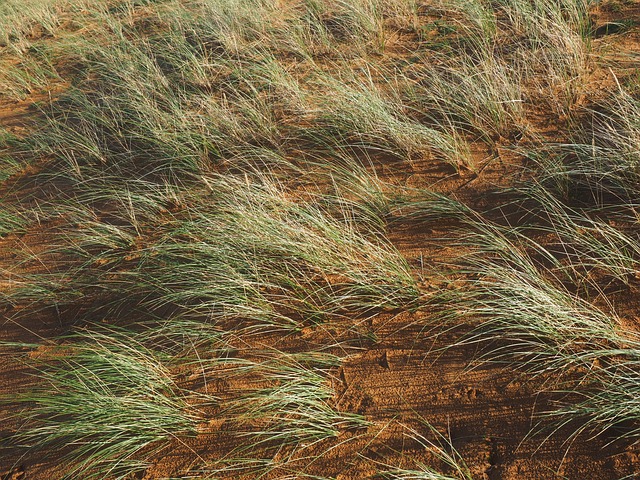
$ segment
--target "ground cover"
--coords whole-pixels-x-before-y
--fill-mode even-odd
[[[640,228],[640,101],[638,85],[640,4],[622,0],[425,0],[191,0],[8,1],[0,5],[0,412],[0,479],[312,478],[317,479],[620,479],[638,476],[640,424]]]

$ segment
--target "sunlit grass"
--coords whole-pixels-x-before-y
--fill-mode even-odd
[[[175,383],[162,358],[133,339],[98,333],[86,333],[79,336],[80,343],[67,345],[38,372],[43,383],[36,389],[17,398],[23,405],[32,405],[26,414],[26,423],[15,440],[37,450],[44,448],[59,450],[63,459],[69,463],[68,477],[73,478],[126,478],[133,472],[144,470],[149,464],[148,458],[178,435],[194,435],[197,418]]]
[[[621,430],[618,436],[638,437],[639,341],[607,296],[610,287],[630,290],[636,282],[640,249],[637,238],[639,107],[636,98],[622,90],[586,114],[575,108],[591,64],[589,1],[446,0],[430,7],[411,0],[300,1],[285,4],[259,0],[30,2],[7,1],[0,6],[1,99],[9,101],[38,98],[37,122],[14,136],[0,129],[0,189],[29,164],[39,168],[0,192],[0,237],[43,230],[43,248],[21,252],[2,272],[0,297],[16,317],[54,310],[62,326],[100,318],[105,325],[129,322],[131,330],[95,328],[71,338],[37,374],[45,386],[20,396],[28,420],[15,439],[33,450],[62,451],[75,478],[123,478],[145,469],[169,442],[196,435],[211,418],[193,405],[219,400],[178,386],[174,369],[196,367],[203,377],[221,371],[248,382],[219,406],[235,447],[229,456],[202,467],[203,475],[290,471],[289,478],[316,478],[266,454],[296,452],[370,425],[366,418],[334,409],[333,375],[343,359],[325,352],[340,347],[334,339],[303,352],[235,348],[242,336],[295,335],[333,325],[355,331],[362,316],[413,309],[431,301],[436,320],[470,325],[474,332],[460,342],[493,342],[486,359],[509,362],[535,375],[558,374],[554,389],[571,393],[573,399],[548,413],[562,424],[585,420],[575,432]],[[388,172],[394,169],[410,175],[418,164],[448,165],[448,181],[475,174],[499,156],[499,149],[523,141],[530,164],[524,174],[538,179],[508,192],[518,198],[503,208],[519,210],[527,225],[510,226],[507,215],[498,223],[449,195],[398,183]],[[425,293],[417,287],[420,276],[390,240],[396,228],[427,228],[442,220],[454,226],[443,241],[469,252],[437,274],[465,277],[462,288]],[[471,479],[469,471],[449,440],[432,428],[436,443],[414,430],[410,436],[448,467],[446,474],[418,462],[406,469],[383,465],[381,478]],[[544,109],[562,126],[574,126],[587,115],[592,124],[567,132],[567,143],[544,144],[532,127],[531,110]]]

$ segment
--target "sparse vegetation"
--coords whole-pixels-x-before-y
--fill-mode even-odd
[[[599,2],[534,0],[300,0],[129,0],[8,2],[0,7],[0,313],[8,331],[0,344],[12,360],[32,369],[33,381],[2,397],[11,430],[1,441],[11,468],[44,452],[51,462],[32,478],[302,478],[351,478],[480,479],[498,462],[494,437],[481,466],[471,464],[465,436],[444,435],[414,410],[425,397],[436,406],[443,396],[464,404],[465,416],[482,393],[466,385],[462,394],[446,386],[406,400],[403,379],[379,406],[362,378],[409,367],[421,351],[420,365],[434,365],[451,351],[521,378],[532,405],[522,416],[535,415],[536,429],[503,433],[602,440],[606,446],[640,439],[640,330],[635,322],[639,267],[640,106],[636,78],[598,49],[600,38],[627,32],[598,30]],[[467,373],[455,360],[440,380],[450,386]],[[639,467],[632,463],[605,466],[610,472]],[[344,373],[351,364],[360,377]]]

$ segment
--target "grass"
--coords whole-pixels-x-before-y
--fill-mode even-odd
[[[573,141],[565,144],[549,146],[547,154],[541,157],[540,169],[543,173],[541,181],[563,198],[567,200],[579,198],[593,207],[602,208],[612,203],[636,207],[638,196],[637,186],[638,160],[638,120],[640,116],[639,104],[636,99],[627,92],[621,89],[595,109],[587,112],[591,121],[587,126],[575,132]]]
[[[16,155],[10,155],[9,150],[16,140],[17,139],[15,135],[4,129],[0,129],[0,182],[4,182],[6,180],[13,174],[19,171],[21,166],[21,162]]]
[[[20,44],[20,41],[30,34],[36,33],[40,29],[45,33],[52,33],[56,31],[60,23],[60,3],[48,0],[42,0],[33,3],[26,7],[19,2],[15,1],[4,2],[0,14],[0,18],[2,18],[2,46],[5,47],[11,43]],[[64,6],[68,8],[69,4]]]
[[[520,66],[524,74],[539,91],[546,91],[548,107],[554,109],[560,114],[567,114],[576,100],[576,95],[580,90],[588,64],[589,40],[587,34],[590,28],[588,11],[591,0],[582,0],[575,2],[553,2],[544,0],[533,2],[528,2],[517,0],[508,0],[501,3],[503,11],[510,25],[510,33],[528,46],[522,53]]]
[[[418,296],[413,280],[403,259],[389,246],[361,235],[350,217],[334,218],[317,205],[287,199],[278,185],[266,181],[252,184],[247,180],[224,178],[209,178],[209,191],[198,200],[199,212],[184,218],[167,218],[160,227],[162,232],[154,241],[143,246],[137,245],[139,236],[134,227],[120,227],[89,218],[85,212],[74,213],[75,221],[84,225],[73,239],[70,247],[92,267],[85,270],[85,278],[78,277],[79,287],[94,285],[114,294],[114,302],[123,302],[117,293],[126,288],[141,304],[153,310],[175,305],[197,317],[223,320],[241,317],[296,327],[294,311],[303,317],[321,318],[332,313],[356,311],[410,304]],[[151,197],[134,199],[149,202],[151,218],[158,210]],[[135,221],[143,222],[144,218],[138,206]],[[125,207],[133,198],[125,197]]]
[[[80,335],[73,344],[61,347],[62,353],[56,356],[37,374],[44,381],[38,389],[18,397],[19,402],[32,405],[25,415],[27,419],[15,440],[36,450],[47,448],[59,449],[65,461],[70,463],[66,478],[128,478],[131,473],[144,470],[149,464],[147,458],[160,451],[168,441],[180,435],[194,435],[197,416],[173,381],[172,376],[160,357],[132,339],[92,332]]]
[[[459,60],[459,64],[449,65],[440,69],[428,69],[420,74],[422,86],[418,95],[423,104],[427,105],[429,114],[437,118],[447,118],[459,130],[482,136],[486,140],[490,142],[502,136],[509,139],[522,125],[522,100],[520,90],[520,81],[509,66],[494,58],[488,53],[481,52],[482,58],[477,60],[471,56],[464,56]]]
[[[36,374],[40,386],[17,397],[27,419],[14,439],[29,455],[56,450],[69,465],[69,478],[125,478],[143,474],[163,453],[209,434],[221,441],[218,460],[197,458],[187,474],[321,479],[310,456],[365,438],[371,419],[335,408],[340,365],[349,354],[379,340],[367,324],[374,315],[426,308],[435,320],[464,325],[473,332],[459,343],[490,342],[486,359],[513,364],[534,376],[557,375],[548,388],[567,394],[565,402],[546,414],[575,432],[638,438],[639,334],[625,326],[625,312],[617,312],[616,295],[634,293],[640,250],[637,233],[639,105],[632,88],[619,89],[597,104],[580,109],[590,69],[595,69],[589,1],[447,0],[430,6],[409,0],[267,2],[263,0],[104,0],[98,3],[37,1],[25,5],[11,0],[0,5],[0,102],[44,99],[32,113],[38,122],[0,133],[0,241],[24,246],[11,265],[3,265],[2,300],[14,322],[54,310],[61,327],[83,332],[63,339]],[[444,222],[449,230],[441,241],[468,253],[441,266],[438,275],[465,278],[462,288],[422,292],[418,285],[425,275],[395,247],[399,232],[421,232]],[[430,435],[411,430],[409,436],[446,469],[410,459],[407,468],[382,465],[381,478],[470,479],[469,469],[446,437],[430,427]],[[478,212],[462,201],[488,167],[501,171],[503,150],[528,157],[518,182],[510,181],[509,202]],[[407,180],[427,164],[447,176],[427,186],[410,187]],[[553,138],[539,127],[540,114],[564,131]],[[231,390],[211,394],[212,380],[227,376]]]
[[[21,231],[22,227],[24,226],[25,222],[21,215],[10,208],[4,208],[0,210],[0,237],[9,234],[7,233],[17,232]]]
[[[547,227],[541,226],[540,230],[549,232],[558,237],[559,241],[556,248],[562,251],[561,255],[569,258],[565,268],[572,270],[568,274],[574,283],[588,283],[591,277],[606,275],[611,281],[615,280],[627,286],[634,279],[637,268],[639,244],[632,232],[611,224],[604,219],[596,217],[578,208],[574,209],[564,204],[542,187],[534,185],[528,196],[534,200],[536,206],[547,220]],[[618,215],[619,223],[624,226],[625,215]],[[628,222],[634,222],[627,217]]]
[[[464,245],[473,248],[472,253],[460,259],[457,272],[467,277],[467,287],[435,298],[436,302],[456,306],[445,310],[444,316],[456,322],[463,318],[477,326],[473,334],[462,342],[492,342],[486,360],[511,363],[537,375],[553,374],[549,388],[577,395],[581,399],[565,400],[570,403],[555,412],[544,412],[558,418],[559,425],[570,424],[578,416],[583,424],[574,431],[576,435],[585,430],[605,432],[624,422],[634,426],[638,419],[634,399],[637,394],[637,359],[640,351],[637,332],[627,327],[617,313],[603,292],[602,280],[594,276],[594,270],[604,271],[623,282],[627,282],[630,274],[635,271],[635,254],[628,250],[637,248],[637,240],[605,223],[578,216],[576,212],[554,200],[547,192],[544,197],[537,195],[537,207],[548,216],[550,226],[540,225],[539,231],[558,235],[557,250],[542,245],[527,237],[518,228],[502,227],[475,214],[466,214],[467,235],[463,240]],[[631,428],[617,437],[637,435],[638,429]],[[590,283],[592,289],[576,290],[584,282]]]
[[[276,352],[265,352],[264,358],[251,366],[252,373],[259,375],[255,381],[256,387],[249,387],[245,393],[241,394],[229,404],[227,412],[231,415],[238,426],[238,435],[250,437],[250,448],[254,449],[262,443],[277,444],[279,448],[292,444],[308,447],[327,438],[336,437],[345,429],[364,428],[369,424],[360,415],[338,412],[332,407],[330,401],[335,394],[327,383],[327,368],[339,366],[340,358],[328,354],[310,353],[291,355],[283,355]],[[272,385],[264,387],[260,386],[266,377]]]
[[[261,466],[252,461],[250,466],[239,457],[242,453],[257,454],[292,449],[297,452],[325,439],[336,437],[344,430],[364,427],[368,424],[360,415],[335,411],[330,401],[335,395],[327,380],[330,370],[340,365],[340,358],[330,354],[314,353],[291,354],[270,349],[263,351],[235,346],[238,339],[210,324],[175,318],[168,322],[157,321],[138,324],[137,331],[93,326],[65,339],[58,347],[50,347],[41,357],[36,375],[43,381],[38,388],[3,401],[27,407],[20,415],[25,421],[13,441],[31,451],[58,449],[68,465],[64,478],[129,478],[133,473],[144,471],[151,465],[150,460],[174,447],[182,448],[199,432],[215,436],[223,433],[210,430],[211,411],[228,424],[223,434],[236,439],[236,448],[216,464],[201,467],[210,474],[223,464],[223,471],[231,472],[238,468],[258,472]],[[243,386],[233,397],[212,395],[207,376],[216,375]],[[191,372],[203,382],[204,388],[194,388],[192,383],[184,383],[185,372]],[[287,468],[286,458],[269,466],[272,470]]]
[[[391,480],[473,480],[472,474],[460,454],[453,446],[450,439],[431,425],[423,421],[423,427],[427,427],[428,433],[422,434],[412,427],[405,427],[408,432],[406,436],[436,458],[442,465],[441,469],[437,470],[426,464],[419,461],[414,469],[400,468],[393,468],[382,471],[378,474],[379,478]],[[435,440],[430,440],[431,436],[435,436]],[[445,470],[449,473],[441,473]]]

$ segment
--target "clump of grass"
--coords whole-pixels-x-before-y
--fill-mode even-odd
[[[340,0],[327,7],[325,2],[325,12],[324,24],[331,34],[338,40],[349,40],[354,43],[361,42],[365,39],[378,45],[381,45],[383,41],[383,20],[380,1],[372,0],[358,0],[351,2]]]
[[[205,37],[222,45],[224,49],[230,52],[239,53],[246,48],[251,48],[255,43],[269,41],[273,36],[274,23],[278,22],[274,17],[278,10],[271,1],[259,0],[242,1],[236,0],[206,0],[200,13],[201,25],[206,26]]]
[[[576,399],[568,405],[561,405],[557,411],[547,412],[548,416],[555,419],[559,425],[572,424],[575,418],[581,419],[582,424],[574,430],[573,436],[585,432],[601,434],[612,443],[624,439],[636,439],[640,437],[640,404],[638,400],[640,377],[640,343],[637,339],[620,350],[595,352],[582,359],[584,367],[593,369],[589,378],[591,391],[582,391],[574,389],[564,392]],[[609,363],[604,359],[613,357],[621,360]]]
[[[221,414],[227,419],[227,430],[238,442],[236,447],[225,456],[210,462],[197,471],[215,479],[216,474],[235,475],[239,478],[269,478],[275,474],[280,478],[323,478],[308,473],[301,463],[313,459],[315,455],[305,457],[305,452],[317,445],[340,436],[346,431],[366,428],[370,424],[362,416],[336,410],[333,405],[335,393],[332,387],[332,371],[342,363],[339,357],[327,353],[315,352],[288,353],[270,348],[251,352],[248,360],[232,368],[243,377],[242,387],[229,401],[224,403]]]
[[[15,209],[10,207],[2,206],[0,209],[0,237],[4,236],[10,233],[20,232],[26,226],[27,222],[19,212]]]
[[[48,85],[54,80],[59,78],[54,67],[50,63],[47,59],[47,55],[39,52],[37,47],[31,47],[28,54],[22,56],[18,64],[4,68],[0,76],[0,86],[3,90],[3,94],[12,99],[24,100],[32,93],[45,90]]]
[[[69,465],[67,478],[128,478],[132,473],[143,470],[149,465],[148,459],[162,450],[169,440],[182,435],[191,435],[195,433],[197,417],[185,396],[176,386],[161,356],[138,343],[133,339],[93,332],[79,335],[78,342],[63,346],[49,365],[38,373],[43,383],[33,391],[18,396],[17,401],[30,407],[26,411],[27,421],[15,440],[35,450],[45,448],[59,450]]]
[[[594,273],[604,274],[627,286],[635,277],[640,257],[640,244],[633,234],[626,233],[619,227],[614,226],[603,219],[593,218],[583,211],[566,206],[555,196],[541,186],[536,184],[526,191],[527,196],[535,202],[537,214],[544,214],[544,225],[536,226],[536,230],[550,233],[558,238],[557,245],[548,247],[551,253],[559,257],[565,268],[566,273],[573,283],[593,283],[597,290],[597,279],[591,278]],[[618,220],[624,219],[625,215],[615,215]],[[633,224],[632,220],[627,217],[628,223]]]
[[[419,75],[419,89],[417,93],[426,115],[438,119],[444,119],[453,125],[460,131],[478,136],[486,141],[497,140],[500,136],[511,139],[518,130],[523,128],[523,116],[521,88],[519,74],[502,61],[483,51],[479,60],[464,54],[461,59],[453,64],[437,68],[425,68]]]
[[[274,184],[255,184],[225,179],[211,182],[214,209],[204,209],[187,221],[176,224],[172,231],[159,242],[142,253],[137,275],[125,274],[118,277],[135,292],[139,291],[149,298],[148,304],[156,306],[172,302],[209,316],[252,315],[278,317],[279,305],[286,305],[307,314],[321,315],[334,312],[394,306],[411,303],[417,294],[407,267],[399,255],[384,245],[363,237],[350,222],[333,219],[313,204],[304,205],[290,199]]]
[[[555,2],[547,0],[537,0],[533,2],[518,0],[504,0],[499,2],[499,10],[505,19],[508,44],[520,44],[515,60],[530,87],[536,88],[540,99],[547,101],[549,107],[561,115],[568,115],[582,84],[587,67],[589,19],[588,10],[591,0],[582,0],[575,2]]]
[[[302,323],[319,321],[330,316],[411,305],[417,301],[418,292],[406,261],[385,241],[363,232],[362,216],[346,199],[312,195],[306,200],[293,196],[271,179],[263,174],[234,179],[231,175],[204,178],[209,190],[186,194],[175,187],[133,182],[137,190],[106,189],[92,200],[110,204],[109,219],[85,207],[67,205],[65,215],[67,224],[75,225],[57,250],[66,254],[57,267],[47,274],[22,275],[7,296],[13,303],[26,301],[59,306],[80,298],[100,298],[101,304],[114,311],[126,310],[131,298],[148,311],[179,310],[196,318],[255,322],[299,329]],[[366,224],[385,224],[370,207],[365,213]],[[170,212],[167,208],[182,202],[190,207],[189,211]],[[126,299],[121,294],[123,290],[130,292]]]
[[[19,158],[11,151],[19,142],[18,137],[1,127],[0,128],[0,182],[4,181],[19,170],[23,165]]]
[[[632,96],[621,90],[598,111],[591,112],[593,124],[590,129],[577,132],[574,136],[578,142],[550,146],[535,158],[540,166],[541,182],[557,192],[563,199],[581,201],[598,208],[602,208],[615,203],[631,206],[637,205],[639,196],[638,192],[640,165],[639,147],[640,143],[640,103]]]
[[[554,253],[522,235],[518,230],[500,227],[477,216],[468,216],[466,222],[472,232],[462,241],[465,246],[474,248],[474,252],[463,259],[459,272],[468,276],[468,286],[445,296],[445,303],[456,307],[444,314],[459,320],[460,316],[477,325],[477,331],[465,341],[492,341],[496,345],[486,357],[519,365],[531,372],[540,374],[553,372],[556,381],[552,388],[571,392],[582,398],[550,414],[557,415],[560,423],[570,423],[576,414],[588,416],[576,433],[588,428],[603,432],[624,421],[634,425],[639,421],[634,399],[640,385],[637,381],[640,340],[637,333],[627,329],[611,307],[602,309],[573,293],[563,281],[566,267]],[[588,266],[591,253],[582,251],[569,259],[578,270],[583,260]],[[612,271],[616,270],[615,261],[603,254],[599,259]],[[608,229],[598,230],[598,235],[609,235]],[[587,244],[599,241],[589,237]],[[605,364],[604,368],[593,368],[597,364]],[[629,435],[635,435],[638,430],[632,429]],[[623,392],[620,387],[623,383],[627,390]]]
[[[382,471],[377,474],[381,478],[391,480],[472,480],[473,478],[466,464],[461,456],[453,446],[448,438],[434,427],[426,422],[422,422],[435,437],[435,441],[431,440],[413,428],[407,427],[409,433],[405,434],[413,441],[416,442],[442,464],[443,468],[439,470],[421,462],[416,462],[416,467],[412,469],[402,468],[394,468]],[[442,470],[449,471],[450,473],[442,473]]]
[[[60,2],[53,0],[40,0],[26,4],[16,0],[8,0],[0,6],[0,38],[0,47],[19,44],[25,41],[25,37],[43,35],[51,35],[56,31],[61,22],[61,13],[70,6],[68,2]]]
[[[421,151],[432,152],[457,168],[461,166],[469,165],[469,152],[464,138],[453,130],[443,126],[439,129],[427,126],[402,113],[406,110],[399,94],[394,95],[391,84],[386,96],[375,84],[371,75],[371,70],[363,71],[364,81],[354,78],[350,84],[336,78],[325,76],[320,78],[320,86],[336,94],[324,97],[318,121],[321,128],[321,138],[330,138],[340,146],[356,146],[372,148],[390,152],[402,158],[410,158]]]
[[[366,236],[377,231],[384,234],[393,209],[393,205],[396,200],[395,187],[381,180],[376,174],[373,161],[363,153],[358,156],[354,153],[340,150],[330,155],[331,163],[327,164],[326,158],[308,162],[309,167],[318,170],[318,180],[326,179],[326,183],[332,185],[327,194],[322,197],[337,217],[349,218]]]
[[[96,65],[107,66],[100,72],[101,80],[91,92],[71,88],[54,106],[48,124],[31,138],[41,155],[49,155],[64,161],[66,175],[81,180],[99,177],[162,176],[173,178],[177,175],[198,172],[203,162],[207,162],[206,151],[215,149],[212,145],[216,136],[214,132],[204,138],[199,122],[204,118],[186,116],[179,93],[170,89],[163,74],[151,60],[139,50],[115,47],[110,53],[97,51],[96,55],[106,55],[95,60]]]
[[[495,7],[485,0],[473,0],[465,2],[460,2],[456,0],[444,0],[428,6],[441,18],[446,20],[451,25],[451,29],[457,33],[457,38],[451,39],[456,49],[465,50],[485,51],[491,48],[495,41],[498,30],[497,16]]]
[[[361,428],[369,424],[359,415],[335,411],[330,402],[334,393],[327,380],[327,370],[340,364],[339,358],[329,354],[314,353],[294,354],[277,354],[277,352],[268,352],[268,356],[251,367],[253,376],[257,374],[256,387],[251,387],[228,405],[227,412],[238,426],[238,435],[250,437],[250,448],[254,448],[262,443],[266,443],[280,447],[288,445],[308,446],[325,439],[338,436],[340,432],[348,429]],[[262,386],[265,380],[270,384],[266,387]]]
[[[596,338],[613,338],[615,320],[587,302],[576,297],[540,273],[533,260],[521,246],[494,229],[485,229],[467,239],[467,243],[478,248],[479,255],[468,258],[470,272],[479,277],[471,283],[473,288],[461,295],[469,297],[470,303],[467,313],[485,319],[488,326],[494,325],[496,337],[503,331],[516,333],[518,341],[513,343],[509,348],[516,351],[514,347],[530,345],[531,350],[524,348],[521,353],[535,352],[534,346],[539,342],[544,351],[563,358],[562,351],[580,351]],[[556,262],[553,257],[541,251],[547,261]],[[544,338],[554,340],[550,347],[544,343]]]

